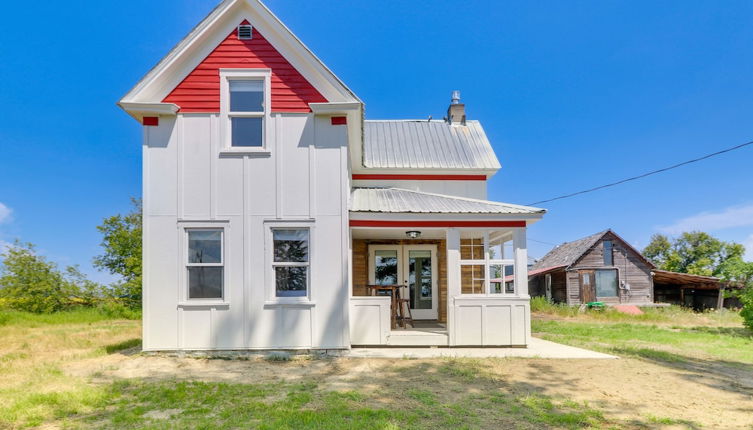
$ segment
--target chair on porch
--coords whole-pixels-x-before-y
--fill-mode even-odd
[[[410,324],[412,328],[414,326],[412,315],[410,308],[410,300],[401,298],[400,291],[404,286],[400,285],[367,285],[366,289],[369,294],[374,296],[379,295],[389,295],[391,298],[391,325],[394,330],[398,325],[403,328],[406,328],[406,324]]]

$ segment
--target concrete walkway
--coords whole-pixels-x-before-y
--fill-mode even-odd
[[[615,359],[619,357],[556,343],[533,337],[528,348],[419,348],[397,347],[369,348],[354,348],[348,353],[344,354],[345,357],[360,358],[440,358],[444,357],[457,358],[516,358],[589,359]]]

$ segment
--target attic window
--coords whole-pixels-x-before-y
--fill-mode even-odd
[[[237,35],[238,39],[241,40],[251,40],[252,38],[252,31],[253,27],[247,24],[243,24],[238,26]]]

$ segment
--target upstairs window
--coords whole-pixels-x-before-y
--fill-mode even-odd
[[[229,116],[231,123],[231,147],[264,147],[265,92],[263,80],[229,80],[230,103]]]

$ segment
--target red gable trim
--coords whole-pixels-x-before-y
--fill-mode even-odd
[[[485,175],[448,175],[414,174],[352,174],[352,180],[433,180],[466,181],[483,181],[487,179]]]
[[[143,126],[158,126],[159,124],[159,117],[143,117],[142,122]]]
[[[350,220],[350,227],[526,227],[526,221],[464,221],[444,220],[430,221],[426,220],[408,221],[363,220]]]
[[[267,68],[272,70],[271,85],[272,112],[310,112],[309,103],[320,103],[328,101],[254,28],[252,40],[238,40],[236,29],[208,55],[162,102],[173,103],[181,107],[179,112],[220,112],[220,85],[219,68]],[[242,24],[249,23],[244,20]]]
[[[347,125],[347,117],[345,116],[334,116],[336,117],[331,117],[331,125]]]

